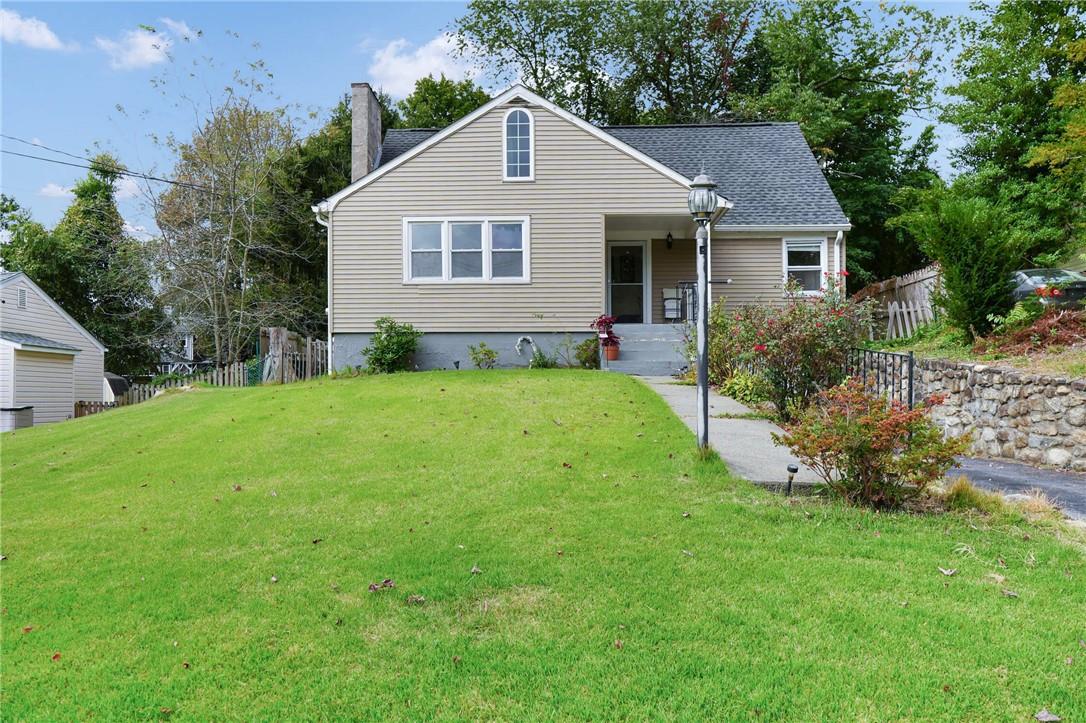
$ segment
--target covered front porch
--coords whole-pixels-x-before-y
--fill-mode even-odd
[[[605,248],[604,303],[606,313],[616,317],[619,325],[676,325],[692,321],[695,305],[695,227],[688,216],[636,215],[608,215],[605,220]]]

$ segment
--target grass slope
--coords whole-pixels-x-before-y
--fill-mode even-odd
[[[697,462],[690,433],[646,387],[619,374],[545,371],[428,373],[248,389],[202,389],[67,423],[18,432],[2,440],[3,718],[45,718],[505,718],[1026,719],[1044,707],[1072,721],[1086,716],[1086,560],[1081,552],[1036,530],[957,517],[878,515],[809,500],[791,503],[730,479],[719,462]],[[371,594],[367,586],[392,577],[396,587]],[[408,594],[425,596],[423,605],[406,605]]]

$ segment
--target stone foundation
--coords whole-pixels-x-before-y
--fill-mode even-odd
[[[1012,459],[1031,464],[1044,464],[1086,472],[1086,380],[1031,373],[970,363],[918,359],[916,363],[916,398],[918,402],[932,393],[942,393],[947,397],[944,403],[933,410],[932,416],[949,437],[972,433],[974,453],[985,456]]]

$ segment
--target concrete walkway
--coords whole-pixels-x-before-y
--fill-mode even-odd
[[[718,418],[720,414],[738,415],[753,414],[752,410],[736,401],[711,391],[709,403],[709,442],[732,472],[750,481],[761,484],[784,484],[787,480],[787,465],[798,464],[801,470],[794,479],[794,484],[814,484],[821,481],[815,473],[798,462],[788,449],[774,444],[770,434],[781,431],[777,425],[765,419]],[[672,377],[647,377],[639,377],[663,398],[691,430],[696,430],[696,390],[694,386],[678,384]]]
[[[787,464],[799,464],[787,448],[774,445],[770,434],[781,431],[779,427],[768,420],[719,418],[720,414],[739,415],[752,413],[750,409],[734,400],[711,391],[709,434],[711,445],[734,473],[750,481],[760,484],[782,485],[787,479]],[[1086,475],[1067,471],[1039,468],[1013,462],[961,457],[961,468],[949,470],[947,477],[953,479],[964,474],[974,485],[1006,494],[1023,494],[1035,489],[1042,491],[1069,517],[1086,521]],[[678,384],[670,377],[639,377],[660,395],[691,430],[696,430],[696,390],[693,386]],[[809,469],[800,464],[800,472],[795,479],[795,484],[816,484],[821,480]]]

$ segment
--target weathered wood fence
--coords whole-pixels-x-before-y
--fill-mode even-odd
[[[935,263],[913,272],[869,285],[854,295],[855,300],[874,299],[876,304],[872,329],[870,335],[873,339],[881,335],[886,340],[910,336],[923,324],[932,321],[935,317],[933,297],[940,285],[939,268]]]
[[[328,347],[326,341],[301,336],[282,327],[274,327],[262,330],[261,341],[261,349],[266,351],[263,357],[261,380],[265,383],[288,383],[305,380],[328,374]]]

